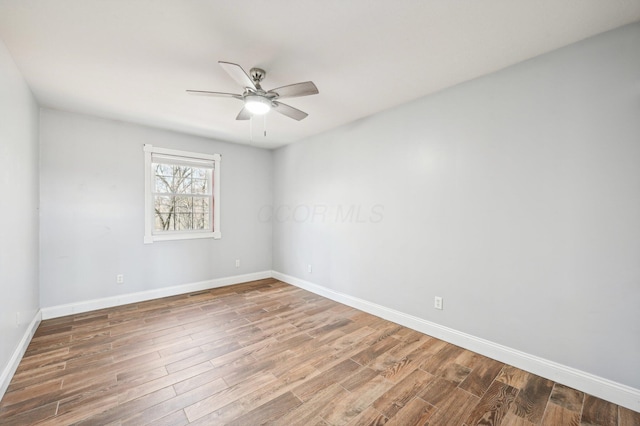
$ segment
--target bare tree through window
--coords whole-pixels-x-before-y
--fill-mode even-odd
[[[211,229],[211,169],[190,166],[159,163],[154,163],[153,167],[155,178],[154,203],[155,219],[155,231],[171,231],[202,230]]]

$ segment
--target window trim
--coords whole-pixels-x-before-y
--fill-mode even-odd
[[[144,172],[145,178],[144,214],[145,218],[145,225],[144,244],[149,244],[159,241],[167,241],[208,238],[221,239],[220,222],[220,172],[221,154],[204,154],[164,148],[154,147],[150,144],[144,144],[143,148],[144,152],[145,168]],[[212,190],[213,206],[213,232],[196,230],[192,231],[176,232],[158,234],[154,234],[153,229],[155,216],[154,215],[152,189],[152,183],[155,177],[152,165],[152,153],[191,158],[198,160],[206,160],[214,162],[214,167],[212,173],[213,186]]]

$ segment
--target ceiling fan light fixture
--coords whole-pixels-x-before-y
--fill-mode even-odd
[[[249,95],[244,98],[245,102],[245,108],[253,114],[260,115],[266,114],[272,108],[271,101],[265,97],[257,95]]]

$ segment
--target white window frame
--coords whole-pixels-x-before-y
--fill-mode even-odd
[[[143,148],[145,160],[145,228],[144,243],[149,244],[159,241],[165,241],[191,239],[212,238],[217,239],[221,239],[220,222],[220,172],[221,154],[204,154],[170,149],[155,147],[149,144],[145,144]],[[214,165],[212,172],[213,186],[212,190],[213,204],[213,231],[208,230],[202,231],[198,230],[181,232],[171,231],[167,231],[160,233],[154,232],[155,216],[153,198],[153,187],[155,180],[155,173],[152,166],[152,154],[161,154],[182,157],[203,161],[213,161]]]

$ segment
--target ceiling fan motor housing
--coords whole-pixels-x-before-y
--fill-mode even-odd
[[[256,69],[255,67],[250,69],[250,76],[253,81],[257,84],[258,84],[265,78],[266,74],[266,73],[263,69],[257,68]]]

